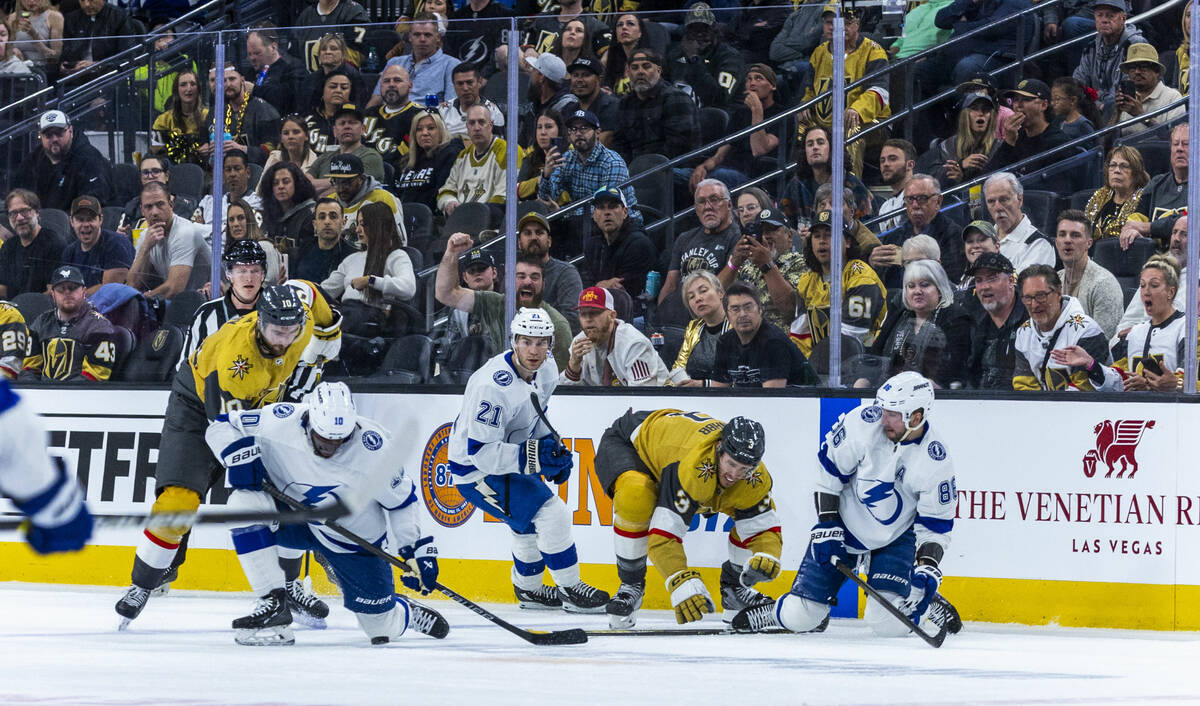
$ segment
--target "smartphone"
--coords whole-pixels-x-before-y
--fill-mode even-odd
[[[1157,360],[1152,357],[1146,357],[1141,360],[1141,365],[1144,370],[1160,376],[1163,375],[1163,369]]]
[[[551,144],[558,151],[559,155],[565,154],[566,148],[566,139],[562,137],[551,138]]]
[[[427,110],[432,111],[437,110],[439,105],[438,95],[434,94],[427,94],[424,99],[424,103]]]
[[[1136,89],[1131,79],[1128,78],[1124,78],[1120,80],[1118,87],[1119,92],[1130,97],[1136,96]]]

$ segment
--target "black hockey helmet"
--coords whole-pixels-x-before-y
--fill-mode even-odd
[[[765,451],[765,431],[759,422],[740,416],[731,419],[723,428],[719,450],[738,462],[753,467],[758,465]]]
[[[244,264],[259,265],[266,272],[266,254],[257,242],[246,239],[234,241],[227,247],[222,259],[222,263],[226,270],[230,270],[235,264]]]
[[[305,313],[303,305],[297,293],[290,287],[283,285],[266,285],[261,291],[256,308],[258,312],[259,321],[263,324],[270,324],[282,326],[291,326],[304,323]]]

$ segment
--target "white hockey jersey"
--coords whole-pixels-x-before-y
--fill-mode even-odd
[[[45,431],[27,403],[23,401],[4,379],[0,379],[0,460],[0,496],[7,496],[25,501],[43,493],[57,481],[58,475],[46,453],[47,440]]]
[[[544,411],[558,383],[559,372],[553,358],[549,356],[535,374],[532,383],[525,381],[519,374],[513,361],[513,352],[509,350],[492,358],[473,374],[466,385],[463,404],[450,435],[448,459],[455,483],[474,483],[488,475],[501,475],[521,472],[518,445],[532,438],[540,438],[551,432],[539,421],[529,394],[535,390]]]
[[[817,491],[840,495],[840,514],[847,531],[846,544],[852,550],[874,550],[890,544],[911,527],[915,528],[917,548],[930,541],[948,549],[956,508],[956,491],[953,465],[944,442],[928,422],[919,438],[895,444],[886,437],[881,423],[882,409],[873,405],[864,405],[842,416],[827,435],[818,452],[819,466]]]
[[[308,435],[307,404],[275,403],[257,409],[233,412],[218,417],[207,429],[206,441],[219,459],[228,445],[244,437],[254,436],[262,451],[262,460],[272,484],[289,496],[311,507],[320,507],[341,500],[352,513],[338,520],[341,526],[379,546],[386,546],[393,552],[416,541],[420,536],[416,487],[404,472],[389,433],[376,423],[361,416],[352,434],[328,460],[315,454]],[[315,537],[329,551],[341,553],[360,552],[358,547],[322,524],[313,522],[308,525]]]

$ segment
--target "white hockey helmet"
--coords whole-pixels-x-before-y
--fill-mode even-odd
[[[918,410],[922,410],[922,421],[928,420],[934,399],[933,385],[931,381],[914,371],[904,371],[888,379],[877,391],[874,404],[880,408],[901,414],[906,428],[911,432],[918,428],[910,424],[910,416]]]
[[[349,388],[342,382],[321,382],[303,400],[309,406],[308,420],[311,431],[327,440],[338,441],[343,440],[350,436],[357,424],[357,414]]]
[[[515,347],[517,335],[549,338],[551,348],[554,343],[554,325],[546,311],[540,308],[521,307],[511,322],[511,334],[510,345]]]

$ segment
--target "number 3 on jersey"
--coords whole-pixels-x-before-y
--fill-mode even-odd
[[[481,401],[479,410],[476,415],[475,420],[483,424],[494,427],[499,427],[500,423],[500,419],[503,412],[502,406],[496,405],[485,400]]]

